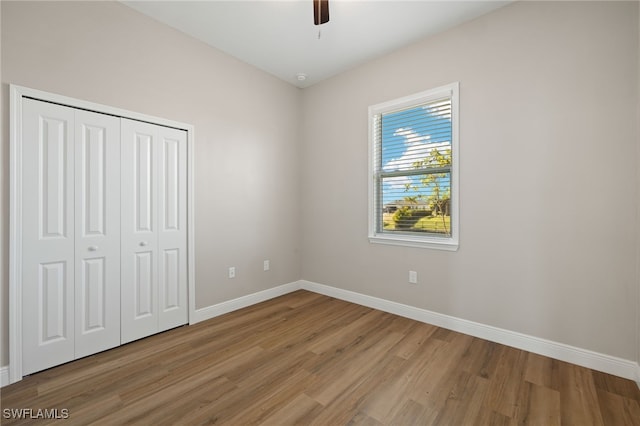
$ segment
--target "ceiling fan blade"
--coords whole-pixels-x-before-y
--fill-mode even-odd
[[[314,12],[314,25],[320,25],[325,23],[329,21],[329,11],[328,0],[313,0]]]

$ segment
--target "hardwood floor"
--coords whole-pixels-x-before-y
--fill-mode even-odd
[[[31,408],[34,417],[39,409],[58,409],[58,415],[69,414],[63,424],[121,424],[338,425],[506,425],[515,424],[550,425],[640,425],[640,392],[634,382],[444,329],[306,291],[299,291],[192,326],[183,327],[29,376],[1,390],[3,424],[25,424],[26,420],[6,419],[7,409]]]

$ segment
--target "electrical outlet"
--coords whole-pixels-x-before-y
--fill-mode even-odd
[[[228,277],[231,278],[235,278],[236,271],[235,267],[229,267],[228,273]]]
[[[270,261],[268,260],[264,260],[263,265],[263,269],[264,271],[268,271],[270,268]]]
[[[418,277],[417,276],[417,272],[415,271],[409,271],[409,283],[413,284],[417,284]]]

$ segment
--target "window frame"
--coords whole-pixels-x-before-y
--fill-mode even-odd
[[[370,243],[375,243],[452,251],[456,251],[459,246],[459,161],[460,157],[459,140],[459,81],[400,98],[369,106],[368,113],[369,164],[368,213],[368,236]],[[378,202],[381,195],[381,188],[378,182],[380,171],[378,165],[380,161],[379,154],[381,150],[376,149],[377,138],[375,132],[375,126],[376,116],[387,113],[416,106],[445,97],[451,97],[451,148],[452,154],[450,178],[450,211],[451,235],[446,237],[437,236],[432,234],[385,232],[378,230],[378,224],[382,214],[382,205]]]

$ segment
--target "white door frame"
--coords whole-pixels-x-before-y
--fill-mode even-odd
[[[68,97],[12,84],[10,88],[10,190],[9,207],[10,211],[9,248],[9,384],[22,380],[22,275],[20,266],[22,262],[22,209],[22,102],[25,97],[72,107],[151,123],[183,130],[187,132],[187,242],[188,259],[187,272],[189,308],[188,313],[189,324],[193,324],[195,320],[195,278],[194,203],[194,126],[188,124]]]

